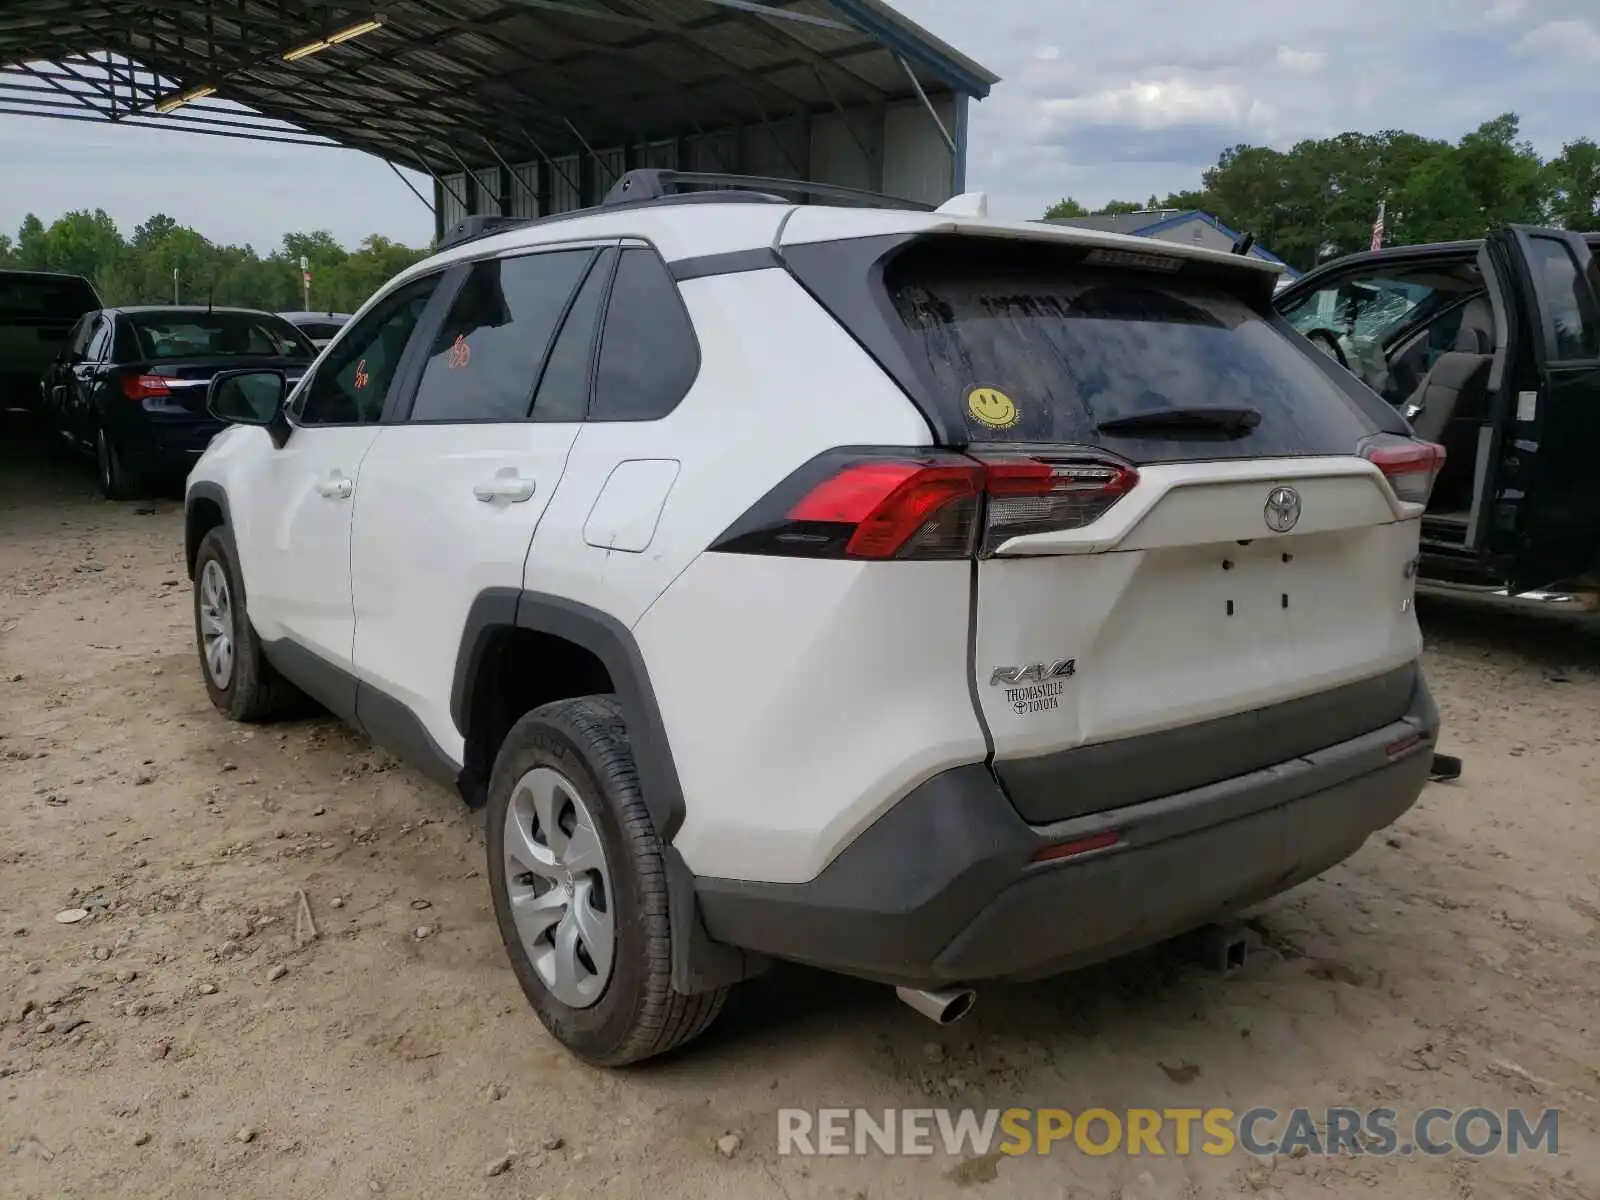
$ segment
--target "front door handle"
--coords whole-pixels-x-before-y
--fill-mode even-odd
[[[320,495],[326,498],[335,499],[348,499],[353,493],[354,484],[352,480],[341,475],[335,475],[319,484],[318,489]]]
[[[486,503],[501,499],[516,503],[526,502],[535,494],[536,480],[519,475],[514,469],[506,469],[487,481],[474,485],[473,492],[478,501]]]

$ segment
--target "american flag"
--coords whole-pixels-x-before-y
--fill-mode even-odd
[[[1386,201],[1380,201],[1378,212],[1372,231],[1371,250],[1375,252],[1382,248],[1385,223]]]

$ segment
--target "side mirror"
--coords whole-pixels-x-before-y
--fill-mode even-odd
[[[212,416],[227,423],[259,426],[267,429],[277,447],[281,447],[287,439],[290,428],[284,409],[288,386],[284,373],[279,370],[254,369],[219,372],[211,381],[208,390],[207,407]]]

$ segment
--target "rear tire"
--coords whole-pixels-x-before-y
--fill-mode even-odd
[[[232,720],[244,723],[260,723],[296,713],[305,703],[303,695],[274,671],[262,654],[260,641],[249,621],[234,545],[226,526],[207,532],[197,552],[194,573],[194,621],[202,675],[212,704]]]
[[[144,498],[146,489],[145,480],[137,472],[130,470],[114,439],[103,426],[96,427],[96,456],[97,478],[101,491],[109,501],[126,501]]]
[[[627,731],[617,702],[607,695],[553,702],[523,716],[508,734],[496,759],[486,805],[488,869],[496,917],[511,964],[525,995],[549,1032],[578,1057],[597,1066],[620,1067],[663,1054],[701,1035],[723,1008],[727,988],[688,997],[673,990],[667,881],[658,836],[642,799]]]

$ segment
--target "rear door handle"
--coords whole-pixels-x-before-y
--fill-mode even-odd
[[[536,480],[522,476],[512,468],[498,473],[491,479],[474,485],[473,492],[478,501],[490,503],[500,498],[515,503],[525,502],[535,494]]]
[[[318,485],[319,494],[325,498],[336,499],[348,499],[353,493],[353,481],[346,477],[336,475],[324,481]]]

